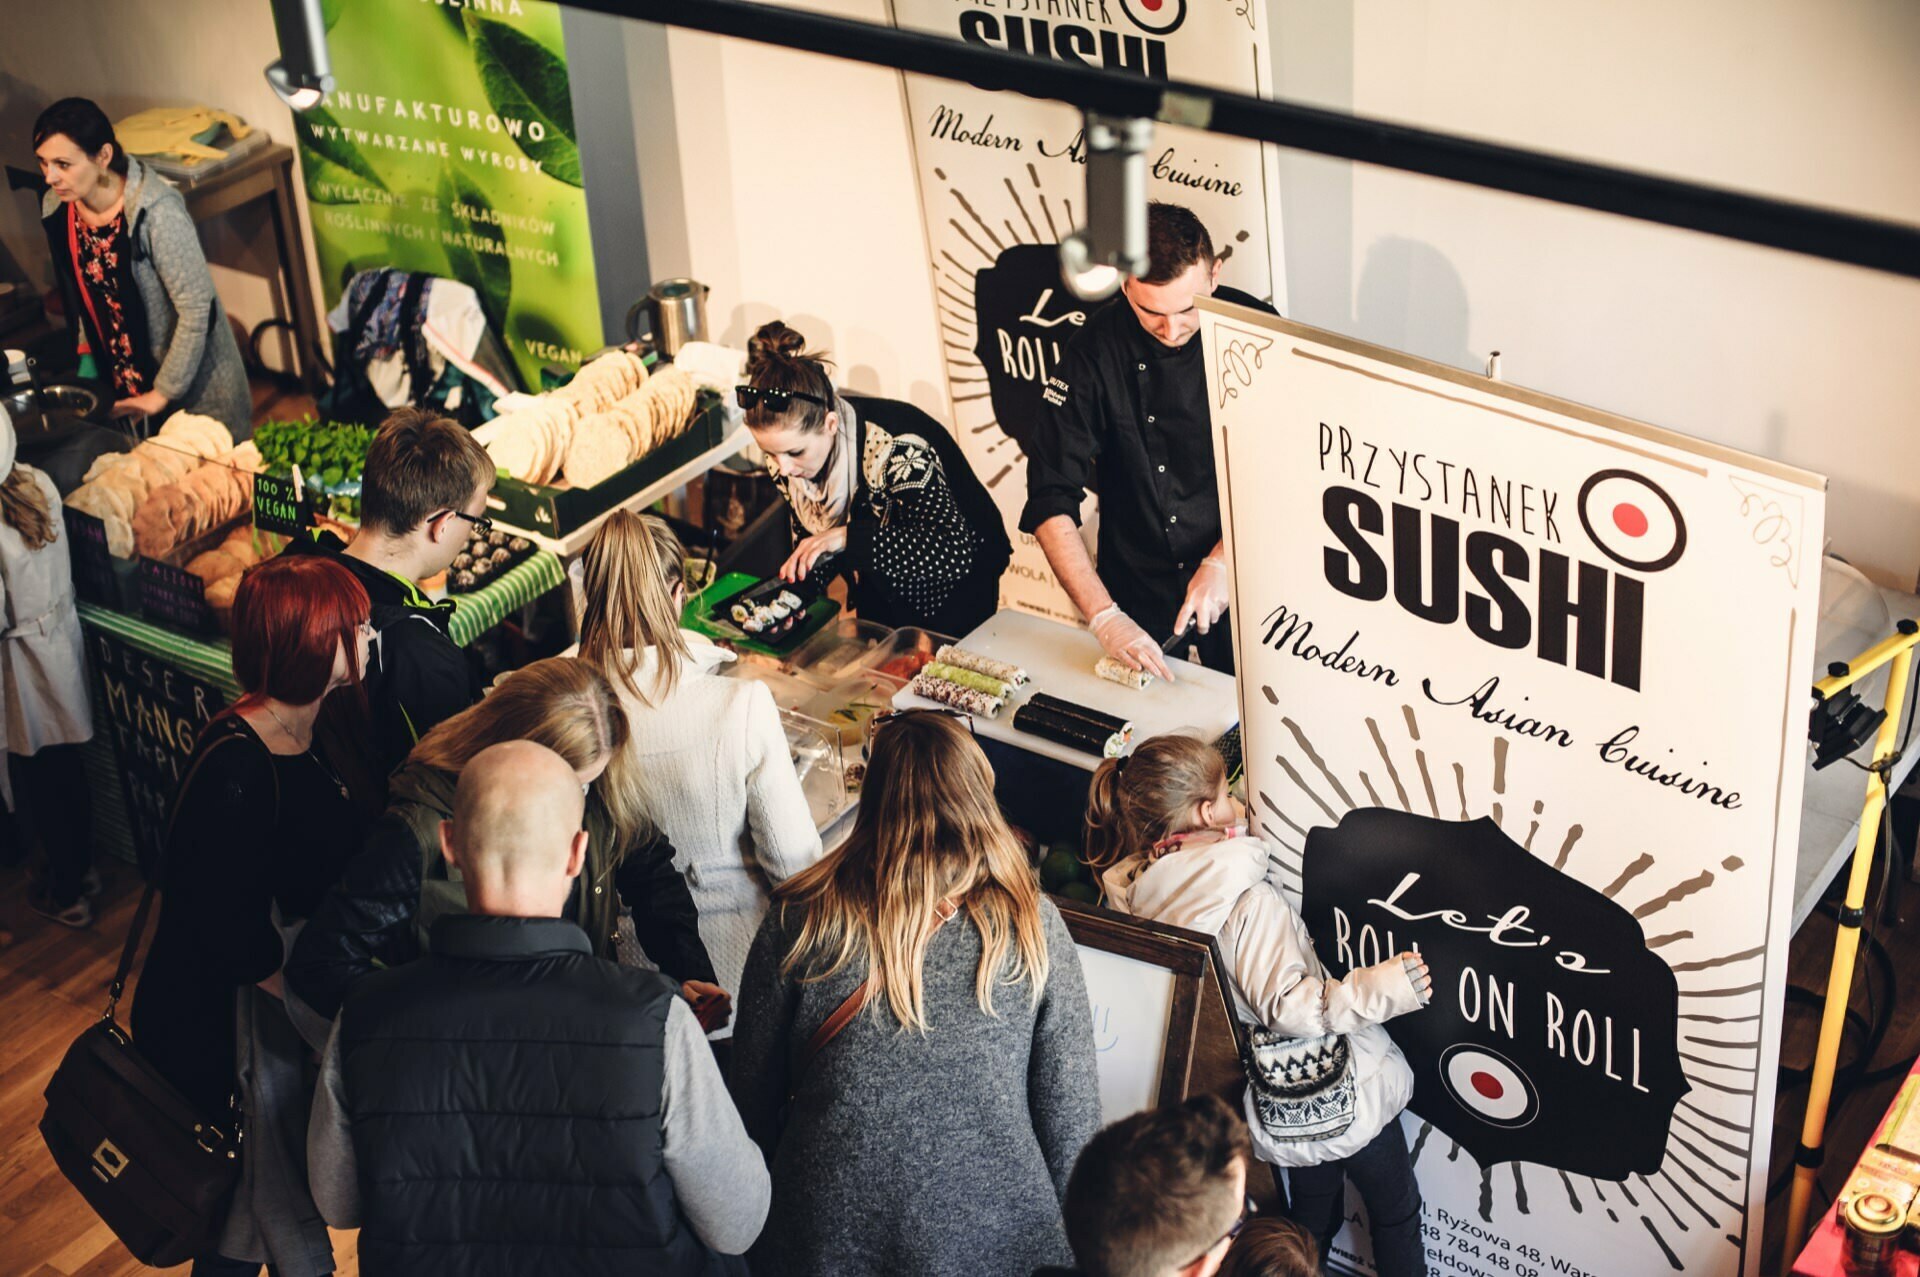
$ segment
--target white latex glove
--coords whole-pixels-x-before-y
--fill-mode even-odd
[[[1423,957],[1413,952],[1408,952],[1401,955],[1408,976],[1420,998],[1423,1006],[1430,1003],[1432,982],[1430,971]]]
[[[1184,633],[1190,624],[1197,625],[1199,633],[1208,634],[1211,625],[1229,610],[1229,592],[1227,568],[1223,559],[1209,555],[1202,563],[1190,580],[1185,599],[1173,626],[1175,633]]]
[[[1090,619],[1091,628],[1107,655],[1133,669],[1146,671],[1174,682],[1169,664],[1153,639],[1114,603]]]

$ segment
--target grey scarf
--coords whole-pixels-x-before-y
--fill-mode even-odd
[[[836,440],[817,479],[796,478],[789,480],[787,492],[796,516],[808,533],[816,535],[846,524],[862,460],[858,455],[858,419],[852,406],[836,392],[833,411],[837,418]]]

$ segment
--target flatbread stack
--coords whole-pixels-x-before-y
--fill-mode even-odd
[[[534,400],[531,406],[497,417],[473,431],[474,436],[488,451],[497,466],[522,482],[538,485],[550,483],[558,476],[572,432],[574,415],[573,407],[547,396]]]
[[[234,529],[220,546],[200,554],[186,564],[186,570],[202,580],[207,601],[223,628],[230,629],[230,616],[237,587],[245,571],[260,561],[254,529],[249,526]]]
[[[551,392],[548,398],[577,407],[576,417],[583,417],[602,411],[640,388],[648,379],[647,367],[639,356],[624,350],[613,350],[585,364],[566,385]]]
[[[160,428],[158,438],[141,443],[127,453],[106,454],[96,459],[85,475],[83,485],[67,496],[66,505],[101,519],[106,529],[109,551],[117,557],[131,558],[137,547],[132,525],[138,512],[154,492],[178,483],[211,459],[233,449],[231,435],[221,422],[194,414],[178,413]]]
[[[225,452],[173,484],[155,490],[139,508],[132,523],[136,551],[144,557],[158,558],[244,515],[252,506],[253,476],[263,467],[257,448],[250,442]]]
[[[696,404],[696,384],[685,372],[669,367],[654,375],[632,393],[575,422],[563,470],[569,483],[578,488],[597,485],[681,434],[686,430]]]

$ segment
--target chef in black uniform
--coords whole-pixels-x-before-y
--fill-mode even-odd
[[[1233,671],[1232,631],[1223,620],[1228,604],[1228,585],[1203,358],[1195,298],[1208,296],[1269,311],[1273,309],[1242,291],[1217,286],[1221,267],[1206,229],[1189,209],[1155,202],[1148,214],[1149,262],[1146,274],[1124,280],[1120,298],[1091,318],[1069,344],[1057,374],[1048,378],[1043,411],[1028,453],[1028,493],[1020,527],[1037,538],[1052,568],[1108,654],[1134,668],[1172,678],[1162,647],[1177,631],[1198,630],[1189,641],[1210,668]],[[1090,487],[1100,498],[1097,573],[1079,531],[1079,511]]]

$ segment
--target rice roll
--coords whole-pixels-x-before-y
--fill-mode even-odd
[[[1131,735],[1132,725],[1130,720],[1041,692],[1035,692],[1030,699],[1030,703],[1051,713],[1079,720],[1092,726],[1105,728],[1109,732]]]
[[[964,650],[956,645],[948,644],[940,647],[935,655],[935,660],[943,664],[973,671],[1001,681],[1013,689],[1023,685],[1030,679],[1027,672],[1019,666]]]
[[[1004,699],[992,696],[978,689],[928,675],[924,670],[909,685],[908,690],[915,694],[967,713],[989,718],[996,717],[1005,704]]]
[[[1011,690],[1008,684],[1001,680],[976,671],[935,661],[923,667],[923,672],[927,675],[981,691],[996,698],[1005,699]]]
[[[1147,687],[1154,680],[1154,675],[1148,671],[1135,669],[1112,657],[1104,656],[1094,666],[1094,673],[1103,680],[1138,690]]]

